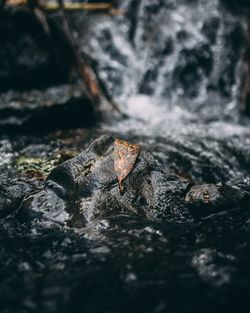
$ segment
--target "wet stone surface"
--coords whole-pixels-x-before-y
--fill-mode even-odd
[[[236,305],[243,311],[247,301],[244,294],[249,288],[244,279],[248,275],[250,218],[249,205],[249,181],[226,187],[212,184],[192,186],[189,179],[174,174],[167,168],[154,159],[143,145],[135,167],[124,182],[124,194],[120,193],[116,176],[112,165],[114,138],[109,136],[101,136],[77,156],[70,159],[55,167],[49,175],[45,183],[24,178],[15,180],[13,174],[9,191],[6,186],[7,180],[1,187],[1,197],[7,199],[7,195],[24,182],[28,188],[22,188],[22,192],[27,192],[21,206],[21,196],[15,191],[15,200],[6,214],[12,214],[1,220],[0,234],[2,271],[1,304],[5,312],[24,312],[44,310],[50,312],[86,311],[100,312],[100,304],[103,312],[123,312],[127,311],[163,312],[170,307],[173,312],[193,312],[194,307],[205,312],[225,310],[233,313],[236,307],[230,300],[232,293],[241,303]],[[82,145],[87,147],[88,137],[83,132],[75,131],[66,136],[57,135],[55,143],[47,146],[46,156],[51,155],[60,148],[60,141],[77,151]],[[35,146],[27,145],[20,150],[31,157]],[[210,204],[201,200],[205,188],[210,193]],[[192,201],[186,207],[185,200],[189,200],[192,193]],[[144,203],[139,199],[142,194],[146,197]],[[78,141],[68,142],[73,135]],[[150,146],[145,139],[145,145],[150,151]],[[46,150],[40,142],[40,150]],[[220,192],[224,187],[228,192]],[[202,301],[197,301],[197,294]]]
[[[157,166],[156,162],[150,154],[143,150],[139,154],[138,159],[132,171],[123,183],[123,192],[119,189],[118,182],[114,169],[114,137],[104,136],[93,142],[89,148],[78,156],[66,162],[52,170],[48,177],[43,190],[30,197],[27,201],[24,201],[20,213],[21,218],[27,219],[27,216],[45,215],[49,219],[51,218],[60,222],[67,222],[70,226],[82,227],[98,218],[102,218],[118,214],[133,215],[155,220],[174,219],[180,219],[189,214],[183,205],[185,192],[190,184],[188,180],[177,176],[165,173]]]
[[[235,208],[241,208],[241,210],[248,209],[250,203],[249,192],[243,188],[236,186],[231,187],[226,185],[219,184],[215,185],[211,184],[205,184],[192,187],[190,191],[187,194],[185,199],[186,203],[190,206],[191,213],[195,216],[204,216],[224,210],[227,210]]]
[[[0,130],[3,132],[15,132],[19,131],[25,132],[48,131],[60,128],[87,127],[94,125],[98,118],[95,109],[95,105],[87,93],[85,88],[81,86],[64,85],[59,87],[52,87],[45,90],[33,90],[24,92],[12,91],[0,94],[1,99],[0,106]]]

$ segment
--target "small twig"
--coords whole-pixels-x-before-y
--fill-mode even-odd
[[[242,84],[242,88],[240,96],[240,107],[242,112],[246,112],[249,108],[247,108],[247,104],[249,93],[250,73],[250,24],[248,24],[247,35],[247,49],[243,52],[242,57],[243,69]]]
[[[40,5],[40,1],[38,0],[27,0],[28,2],[28,7],[35,17],[37,21],[40,25],[42,27],[44,36],[45,36],[48,48],[49,50],[50,48],[51,55],[56,66],[58,71],[60,71],[61,64],[59,64],[58,59],[57,51],[55,47],[54,42],[49,23],[48,22],[47,18]]]
[[[83,3],[77,2],[79,3],[74,2],[76,3],[64,3],[64,9],[67,10],[87,10],[91,11],[102,10],[109,10],[112,6],[112,4],[108,3]],[[59,7],[57,3],[55,2],[49,2],[44,6],[46,10],[57,10]]]
[[[61,17],[62,21],[62,25],[65,32],[68,38],[70,44],[74,53],[75,63],[76,68],[79,73],[83,78],[88,89],[92,97],[99,102],[101,99],[101,93],[98,86],[96,81],[95,74],[92,70],[91,67],[87,64],[83,58],[79,48],[69,26],[69,24],[65,15],[64,9],[64,5],[63,0],[58,0],[59,8],[59,13]]]
[[[38,0],[27,0],[28,2],[27,4],[34,14],[36,18],[42,27],[45,34],[50,37],[51,35],[50,28],[46,17],[42,10],[41,11],[40,5],[40,1]]]
[[[112,3],[104,3],[106,2],[100,3],[86,3],[76,2],[70,3],[66,2],[64,5],[64,9],[67,10],[86,10],[93,11],[104,10],[108,10],[112,8]],[[57,1],[49,1],[51,2],[46,2],[41,4],[41,7],[46,10],[58,10],[60,7]],[[7,4],[11,6],[16,6],[23,5],[27,4],[28,0],[7,0]]]
[[[101,78],[99,76],[97,71],[96,76],[96,77],[98,84],[99,85],[103,95],[106,99],[113,110],[121,115],[121,117],[126,118],[127,116],[127,114],[126,114],[120,110],[118,105],[114,100],[109,91],[107,87]]]
[[[110,10],[110,14],[116,16],[124,15],[126,12],[126,10],[123,5],[124,1],[118,0],[113,0],[112,3]]]
[[[246,105],[247,99],[249,92],[249,59],[248,61],[245,55],[248,52],[245,52],[243,58],[243,74],[242,83],[243,81],[242,87],[242,91],[240,97],[240,103],[241,111],[246,111]]]

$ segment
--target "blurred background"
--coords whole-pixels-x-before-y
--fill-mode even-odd
[[[115,1],[65,2],[65,13],[59,9],[60,4],[52,1],[37,3],[33,1],[26,3],[22,0],[10,0],[1,10],[1,43],[0,88],[3,93],[9,90],[27,91],[34,89],[44,90],[54,86],[84,84],[91,96],[98,98],[93,89],[97,89],[100,94],[118,106],[119,110],[127,114],[138,114],[134,101],[143,106],[149,102],[169,110],[175,108],[199,114],[200,118],[205,120],[229,118],[236,119],[239,113],[247,116],[249,112],[248,77],[249,33],[248,28],[248,1],[191,1],[157,1],[140,3],[140,1]],[[2,120],[1,127],[6,124],[12,125]],[[145,118],[149,110],[147,106]]]

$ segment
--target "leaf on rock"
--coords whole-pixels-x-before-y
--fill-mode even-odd
[[[132,144],[128,142],[119,139],[115,139],[114,146],[114,169],[118,179],[119,184],[119,188],[122,193],[123,189],[122,183],[126,178],[132,170],[134,166],[140,151],[140,146],[137,144]]]

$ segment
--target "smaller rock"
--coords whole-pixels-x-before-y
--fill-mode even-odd
[[[43,130],[51,130],[59,128],[63,128],[86,127],[91,126],[95,123],[96,119],[94,104],[88,95],[86,91],[83,90],[83,86],[78,86],[62,85],[64,86],[49,88],[43,91],[33,90],[24,92],[10,91],[1,95],[0,110],[0,131],[20,131],[31,132]]]
[[[242,207],[249,205],[250,201],[249,193],[240,188],[236,186],[231,186],[220,184],[201,184],[203,185],[193,186],[187,194],[185,198],[185,201],[188,205],[193,216],[197,217],[201,217],[224,210],[233,209],[233,208]]]
[[[3,178],[5,177],[1,177],[0,194],[0,218],[3,218],[7,216],[16,210],[21,203],[23,198],[30,192],[35,188],[39,185],[38,184],[36,180],[31,180],[25,177],[18,177],[18,176],[13,178],[9,177]]]

